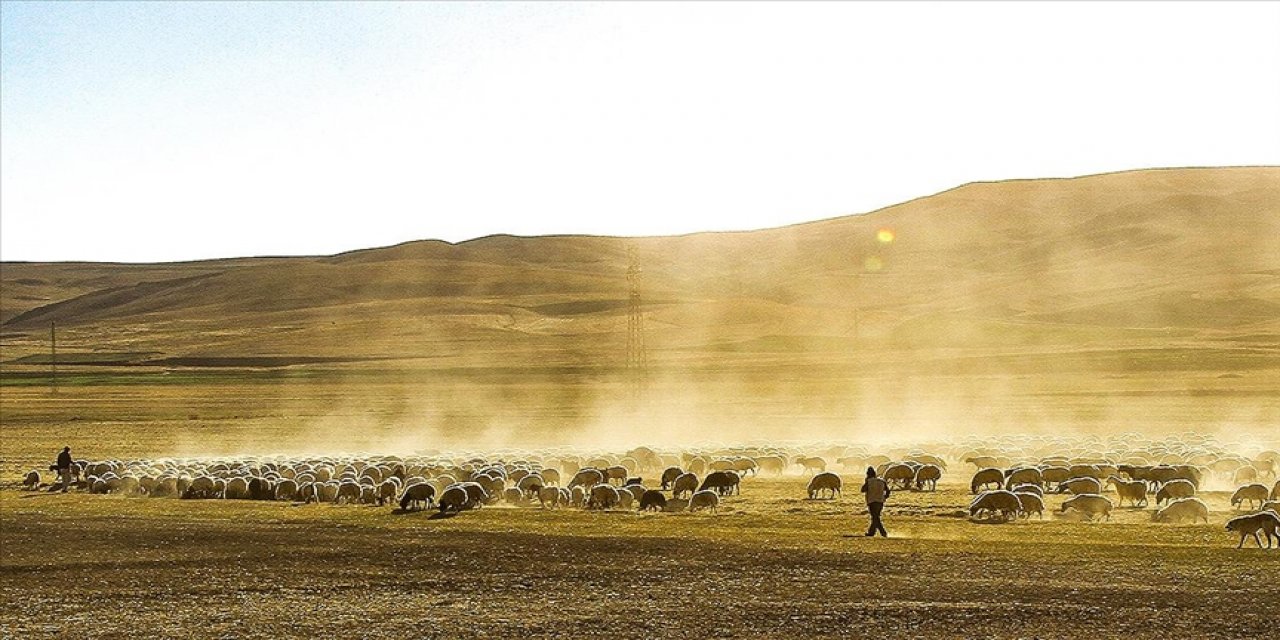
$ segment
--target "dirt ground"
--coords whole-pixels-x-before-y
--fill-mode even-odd
[[[1221,524],[1231,515],[1225,494],[1209,494],[1211,525],[1152,525],[1149,510],[1122,509],[1109,523],[1084,523],[1057,515],[1004,525],[977,524],[960,515],[969,495],[953,477],[938,493],[896,493],[886,514],[891,538],[864,538],[865,516],[856,495],[829,502],[803,499],[804,478],[747,479],[741,496],[728,497],[717,514],[653,514],[491,507],[442,519],[423,512],[399,514],[390,508],[231,501],[200,501],[0,491],[0,636],[7,638],[78,637],[110,638],[457,637],[750,637],[1267,638],[1280,629],[1274,606],[1280,599],[1280,550],[1237,549]]]

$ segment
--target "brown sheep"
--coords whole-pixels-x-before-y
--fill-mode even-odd
[[[1147,494],[1147,487],[1146,483],[1140,480],[1125,480],[1117,475],[1113,475],[1108,478],[1108,484],[1115,486],[1119,498],[1118,505],[1122,507],[1125,500],[1129,500],[1134,507],[1144,507],[1148,505]]]
[[[1264,502],[1268,499],[1268,490],[1264,485],[1255,483],[1239,487],[1234,493],[1231,498],[1231,505],[1237,508],[1242,507],[1245,501],[1250,502],[1250,508],[1255,508],[1255,503],[1260,504]]]
[[[812,478],[808,485],[808,496],[810,500],[818,499],[823,492],[827,492],[830,499],[834,499],[841,494],[842,484],[842,480],[837,474],[830,472],[824,472],[818,474]]]
[[[675,479],[672,484],[672,489],[673,497],[678,498],[683,494],[690,493],[697,491],[699,486],[699,481],[696,475],[692,473],[684,473]]]
[[[673,466],[665,469],[662,473],[660,479],[662,491],[668,490],[673,482],[685,472],[678,466]]]
[[[1196,494],[1196,488],[1190,481],[1178,479],[1170,481],[1161,486],[1156,495],[1157,507],[1165,502],[1185,498],[1194,497]]]
[[[937,491],[937,482],[942,478],[942,468],[932,463],[926,463],[915,471],[914,484],[917,491]]]
[[[1003,486],[1004,478],[1003,472],[997,468],[985,468],[976,472],[971,481],[971,494],[978,494],[980,490],[989,485],[994,484],[997,489]]]
[[[689,501],[688,510],[691,512],[703,509],[709,509],[712,513],[716,512],[719,502],[719,497],[714,491],[708,490],[701,490],[693,494]]]
[[[666,510],[668,502],[664,494],[660,491],[651,489],[644,492],[639,501],[639,510],[644,511],[662,511]]]
[[[892,487],[903,489],[907,488],[915,479],[915,468],[910,465],[901,463],[888,465],[881,477]]]
[[[1087,516],[1091,522],[1100,514],[1105,519],[1109,521],[1113,505],[1110,500],[1103,496],[1095,494],[1077,494],[1063,502],[1060,511],[1065,513],[1069,508],[1077,510]]]
[[[976,517],[981,513],[986,513],[988,518],[998,515],[1005,521],[1016,519],[1023,506],[1017,495],[1008,491],[996,490],[981,493],[971,502],[969,510],[971,517]]]

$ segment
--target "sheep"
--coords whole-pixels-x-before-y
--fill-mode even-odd
[[[616,504],[616,508],[621,509],[630,509],[634,501],[634,494],[624,488],[617,491],[618,500]]]
[[[683,494],[694,492],[698,490],[699,484],[698,477],[692,473],[684,473],[676,478],[672,483],[672,489],[673,497],[678,498]]]
[[[568,488],[580,487],[589,490],[597,484],[601,484],[605,482],[605,476],[603,472],[594,468],[581,469],[576,473],[569,483]]]
[[[1003,486],[1004,478],[1003,472],[997,468],[984,468],[975,473],[971,481],[971,493],[976,494],[987,485],[993,484],[998,488]]]
[[[560,486],[561,475],[559,471],[552,468],[545,468],[537,473],[544,479],[543,486]]]
[[[914,481],[916,473],[916,469],[910,465],[902,463],[888,465],[884,471],[882,478],[893,487],[905,489]]]
[[[541,508],[546,509],[548,508],[555,509],[561,502],[562,493],[560,489],[555,487],[544,487],[538,489],[537,495]]]
[[[937,491],[937,482],[942,478],[942,467],[931,463],[926,463],[915,471],[913,481],[917,491],[922,491],[926,490],[933,491]]]
[[[1057,485],[1071,478],[1070,471],[1067,467],[1059,466],[1049,466],[1040,468],[1042,480],[1045,485]]]
[[[1240,539],[1237,549],[1242,548],[1247,537],[1252,535],[1259,548],[1263,548],[1259,533],[1265,533],[1267,541],[1266,548],[1270,549],[1272,545],[1272,538],[1276,539],[1278,545],[1280,545],[1280,516],[1271,511],[1261,511],[1254,514],[1235,517],[1228,521],[1225,527],[1227,531],[1239,533]]]
[[[439,510],[441,514],[450,513],[458,513],[467,508],[471,501],[468,492],[459,484],[449,485],[441,494],[437,502]],[[417,487],[424,486],[422,483],[406,489],[406,495],[409,490]],[[402,498],[402,505],[406,504],[404,498]],[[428,499],[428,505],[431,503]]]
[[[700,490],[693,494],[689,501],[688,508],[690,512],[696,511],[702,509],[709,509],[714,513],[718,507],[719,501],[719,497],[715,491],[709,490]]]
[[[671,484],[679,477],[685,473],[680,467],[672,466],[663,471],[660,478],[661,486],[661,490],[668,490]]]
[[[1233,479],[1236,484],[1251,483],[1258,481],[1259,474],[1258,469],[1250,464],[1250,465],[1240,467],[1233,475]]]
[[[1015,493],[1020,503],[1020,512],[1023,517],[1029,518],[1030,514],[1035,513],[1041,519],[1043,519],[1044,504],[1040,495],[1033,493]]]
[[[739,488],[740,478],[734,471],[717,471],[709,473],[698,488],[699,491],[710,489],[714,489],[721,495],[727,495],[735,493],[739,493]]]
[[[25,474],[22,486],[28,490],[35,490],[41,485],[41,477],[39,471],[33,470]]]
[[[1039,486],[1043,484],[1043,478],[1040,470],[1033,467],[1024,467],[1012,469],[1006,474],[1005,487],[1009,491],[1015,486],[1028,484]]]
[[[1241,508],[1246,500],[1250,503],[1250,508],[1254,507],[1255,503],[1260,504],[1264,502],[1268,499],[1268,491],[1265,485],[1255,483],[1239,487],[1233,494],[1231,498],[1231,506],[1237,508]]]
[[[1269,498],[1271,500],[1280,500],[1280,479],[1275,484],[1270,493]]]
[[[1193,497],[1196,495],[1196,487],[1188,480],[1179,479],[1170,481],[1161,486],[1156,495],[1157,507],[1167,501],[1172,501],[1177,499]]]
[[[965,463],[974,464],[975,470],[979,470],[1000,466],[1000,460],[993,456],[972,456],[971,457],[967,457],[963,460]]]
[[[823,458],[816,456],[798,456],[794,459],[794,463],[803,467],[805,472],[815,472],[820,473],[826,471],[826,463]]]
[[[1113,506],[1112,502],[1104,496],[1096,494],[1083,494],[1077,494],[1063,502],[1059,510],[1064,513],[1069,509],[1074,509],[1087,516],[1090,521],[1094,521],[1097,516],[1101,515],[1104,519],[1109,520]]]
[[[583,487],[580,486],[569,489],[570,493],[570,499],[567,504],[580,508],[585,507],[586,496],[586,492]]]
[[[668,500],[664,511],[672,513],[676,513],[686,511],[689,505],[689,499],[677,498],[673,498]]]
[[[666,509],[668,502],[664,494],[660,491],[651,489],[644,492],[639,501],[639,510],[644,511],[662,511]]]
[[[599,509],[603,510],[613,508],[618,504],[619,500],[618,490],[607,484],[601,484],[593,487],[590,492],[586,507],[588,509]]]
[[[824,491],[827,493],[830,499],[834,499],[840,496],[842,487],[842,480],[837,474],[830,472],[823,472],[814,476],[808,484],[807,491],[810,500],[818,499]]]
[[[970,516],[975,517],[984,512],[990,517],[998,514],[1003,520],[1007,521],[1015,519],[1022,508],[1022,504],[1017,495],[1011,492],[1002,490],[996,490],[981,493],[970,504]]]
[[[758,463],[753,459],[748,457],[740,458],[734,460],[731,470],[737,472],[739,476],[744,476],[749,472],[754,476],[758,475]]]
[[[210,498],[215,497],[215,485],[214,478],[207,476],[198,476],[189,484],[186,491],[181,494],[182,498],[187,499]]]
[[[616,480],[618,484],[622,484],[626,480],[630,473],[630,471],[627,467],[620,465],[615,465],[609,467],[604,470],[604,475],[606,480],[612,483]]]
[[[1011,490],[1015,493],[1030,493],[1042,498],[1044,495],[1044,490],[1040,485],[1028,484],[1014,486]]]
[[[1058,484],[1057,493],[1061,494],[1070,492],[1073,495],[1101,494],[1102,490],[1102,484],[1098,479],[1091,477],[1076,477],[1065,481]]]
[[[629,493],[632,497],[634,499],[638,501],[648,490],[648,488],[641,484],[630,484],[620,488],[620,493]]]
[[[784,456],[772,455],[770,456],[763,456],[756,458],[757,468],[758,472],[769,472],[776,475],[782,475],[785,471],[787,465]]]
[[[1115,486],[1118,496],[1118,506],[1122,507],[1125,500],[1129,500],[1134,507],[1144,507],[1148,504],[1146,483],[1140,480],[1125,480],[1117,475],[1113,475],[1108,478],[1108,484]]]
[[[1172,500],[1168,505],[1156,512],[1153,516],[1153,522],[1180,522],[1190,519],[1193,523],[1202,519],[1207,524],[1209,520],[1209,511],[1207,505],[1199,499],[1194,497],[1188,497]]]
[[[546,483],[543,477],[537,474],[531,474],[521,477],[516,483],[516,488],[527,496],[532,499],[538,495],[539,491]]]

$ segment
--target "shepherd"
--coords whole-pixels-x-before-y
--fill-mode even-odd
[[[56,470],[58,474],[62,493],[67,492],[72,483],[72,468],[73,462],[70,447],[66,445],[61,453],[57,456],[56,463]]]
[[[878,530],[883,538],[888,536],[881,520],[881,514],[885,503],[891,492],[886,481],[878,477],[874,467],[867,467],[866,480],[860,489],[865,496],[871,519],[870,528],[865,535],[872,538]]]

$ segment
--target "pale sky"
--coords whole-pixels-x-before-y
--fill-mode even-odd
[[[978,180],[1067,176],[1148,167],[1280,164],[1280,3],[828,3],[800,4],[568,3],[94,3],[5,1],[0,7],[0,260],[154,261],[257,255],[323,254],[429,238],[457,241],[494,233],[643,235],[767,227],[871,210]]]

